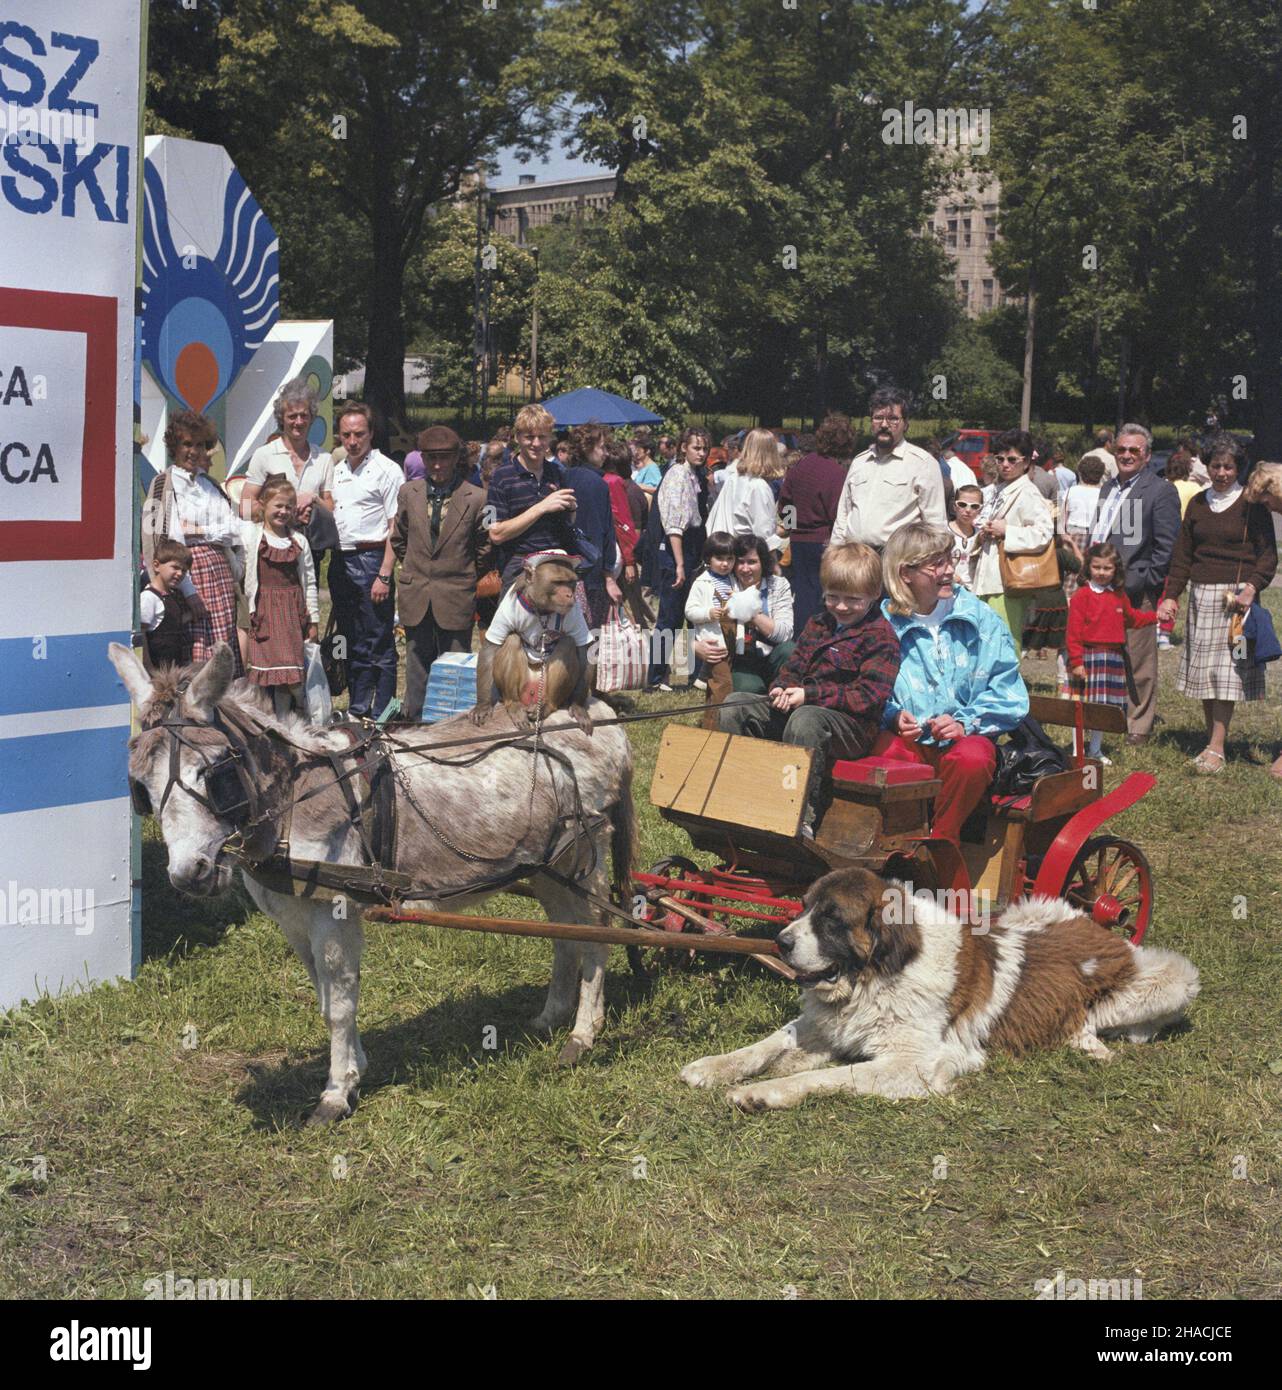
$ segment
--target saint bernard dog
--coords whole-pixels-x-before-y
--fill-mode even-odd
[[[965,925],[930,900],[859,868],[828,873],[806,895],[804,912],[777,937],[783,959],[795,969],[804,996],[800,1017],[755,1045],[689,1063],[680,1075],[691,1087],[729,1086],[774,1068],[771,1079],[731,1088],[727,1099],[747,1111],[788,1108],[815,1094],[850,1092],[897,1098],[948,1092],[958,1077],[983,1067],[988,1051],[1022,1052],[1068,1044],[1103,1062],[1111,1055],[1100,1034],[1118,1034],[1133,1042],[1146,1042],[1178,1018],[1199,991],[1198,971],[1186,958],[1164,949],[1139,949],[1061,900],[1038,898],[1015,903],[989,928]]]

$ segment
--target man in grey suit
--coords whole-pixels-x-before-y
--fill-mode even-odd
[[[391,543],[401,566],[398,608],[406,636],[406,685],[403,718],[413,722],[421,719],[429,668],[442,652],[470,652],[478,577],[488,568],[491,547],[484,517],[485,492],[462,479],[463,444],[455,432],[443,426],[431,426],[417,437],[427,477],[407,482],[401,487]]]
[[[1105,479],[1090,530],[1090,543],[1109,542],[1120,552],[1126,571],[1125,589],[1136,610],[1156,611],[1181,525],[1180,497],[1175,487],[1150,468],[1152,434],[1142,425],[1129,423],[1122,426],[1112,447],[1117,460],[1117,478]],[[1135,746],[1149,741],[1155,716],[1158,673],[1157,626],[1133,629],[1127,636],[1127,650],[1135,687],[1133,699],[1128,700],[1128,743]]]

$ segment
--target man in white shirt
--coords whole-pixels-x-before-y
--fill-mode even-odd
[[[926,451],[907,442],[908,396],[897,388],[881,388],[874,392],[869,406],[875,443],[852,460],[840,499],[830,544],[857,541],[880,550],[892,534],[904,525],[919,522],[942,529],[947,525],[944,483],[939,463]]]
[[[349,401],[339,409],[338,432],[346,456],[333,466],[334,516],[341,548],[329,568],[329,584],[338,628],[347,643],[349,711],[353,716],[378,718],[396,694],[397,660],[394,638],[395,606],[393,596],[394,553],[391,536],[404,474],[396,463],[372,447],[372,424],[370,407]]]
[[[1104,464],[1106,478],[1116,478],[1118,474],[1117,460],[1111,450],[1114,439],[1113,430],[1103,427],[1094,435],[1094,448],[1083,456],[1079,463],[1087,458],[1097,458]]]

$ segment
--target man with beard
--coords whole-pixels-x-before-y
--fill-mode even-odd
[[[920,523],[939,528],[946,527],[945,489],[939,464],[929,453],[907,442],[908,396],[897,388],[885,387],[873,392],[869,408],[874,434],[874,445],[851,460],[831,536],[832,545],[855,540],[880,551],[892,534],[905,525]]]

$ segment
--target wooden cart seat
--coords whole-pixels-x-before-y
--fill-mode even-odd
[[[844,782],[876,787],[895,786],[932,780],[937,775],[929,765],[914,764],[879,756],[867,756],[856,760],[836,760],[832,766],[832,776],[835,782]]]
[[[1072,769],[1042,777],[1035,783],[1030,794],[1019,797],[992,796],[989,803],[992,815],[1000,819],[1034,823],[1065,817],[1098,800],[1102,795],[1103,776],[1101,766],[1092,759],[1081,769]]]

